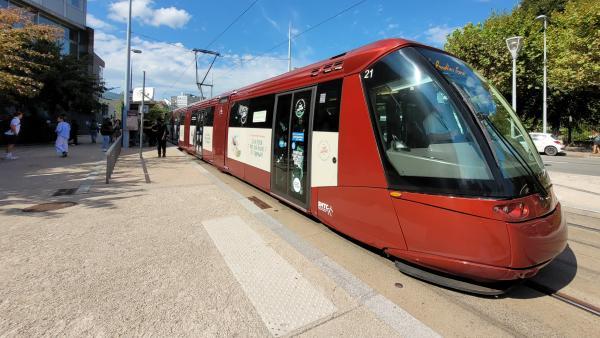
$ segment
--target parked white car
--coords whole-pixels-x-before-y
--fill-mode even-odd
[[[564,145],[561,141],[551,134],[547,133],[529,133],[539,153],[544,153],[550,156],[554,156],[564,151]]]

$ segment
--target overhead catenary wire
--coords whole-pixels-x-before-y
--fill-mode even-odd
[[[331,16],[304,30],[298,33],[291,35],[291,39],[296,38],[313,30],[334,19],[356,7],[364,3],[369,0],[360,0],[347,7]],[[288,42],[288,38],[280,42],[269,49],[262,53],[262,55],[265,55],[279,47],[280,47]],[[248,62],[256,59],[261,56],[258,55],[251,58],[244,60],[244,61]]]
[[[214,38],[211,41],[204,49],[207,49],[215,42],[235,24],[241,17],[245,14],[255,5],[258,0],[254,0],[250,5],[245,8],[229,25]],[[189,68],[191,67],[191,63],[180,75],[177,79],[172,85],[167,88],[171,89],[179,83]],[[196,55],[195,55],[193,64],[197,64],[197,59]],[[181,46],[176,45],[180,48]],[[193,52],[195,50],[190,50]],[[211,66],[212,68],[212,63]]]
[[[360,0],[326,18],[304,30],[292,35],[291,38],[294,39],[307,33],[317,28],[368,1],[369,0]],[[242,62],[249,62],[257,59],[261,57],[267,57],[276,60],[287,61],[287,58],[275,58],[269,55],[269,53],[287,43],[289,39],[285,39],[260,54],[251,57],[246,59],[242,57],[235,57],[226,55],[222,57],[229,58],[238,59]],[[220,33],[209,43],[208,47],[216,41],[255,4],[259,0],[255,0]],[[170,89],[176,86],[181,80],[183,76],[195,61],[194,59],[172,85],[167,88]],[[193,51],[177,44],[163,41],[138,33],[137,35],[143,36],[157,41],[166,43],[191,52]]]
[[[207,49],[213,44],[225,33],[246,13],[247,12],[259,1],[255,0],[230,23],[227,27],[214,38],[211,41],[205,48]]]

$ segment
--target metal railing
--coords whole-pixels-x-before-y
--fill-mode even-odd
[[[108,184],[115,167],[118,158],[121,152],[122,146],[122,136],[121,134],[109,148],[106,153],[106,160],[107,164],[106,171],[106,184]]]

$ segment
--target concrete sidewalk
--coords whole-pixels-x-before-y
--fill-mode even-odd
[[[46,155],[47,148],[32,148],[17,161],[0,163],[2,192],[0,198],[0,336],[60,335],[259,336],[437,336],[429,327],[368,286],[323,253],[300,238],[249,200],[218,179],[195,160],[169,147],[167,158],[157,158],[154,151],[144,152],[144,162],[133,152],[121,155],[109,186],[103,183],[102,154],[80,145],[66,161]],[[73,201],[79,205],[51,212],[23,213],[22,208],[48,201]],[[74,195],[52,197],[56,189],[75,188]]]

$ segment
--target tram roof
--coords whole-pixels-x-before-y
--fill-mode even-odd
[[[408,45],[425,46],[421,44],[410,40],[397,38],[380,40],[332,57],[282,74],[238,89],[223,93],[214,98],[198,102],[186,107],[177,109],[174,111],[205,107],[217,103],[220,98],[233,96],[234,100],[287,91],[312,85],[322,82],[339,78],[362,71],[370,64],[394,50]]]

